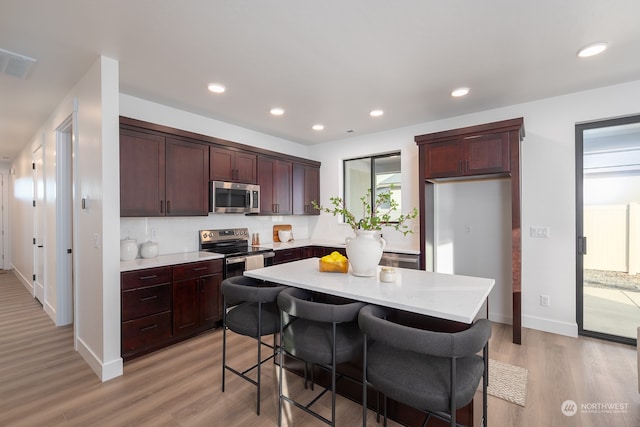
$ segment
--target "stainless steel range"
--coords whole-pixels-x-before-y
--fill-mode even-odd
[[[202,251],[212,252],[224,255],[224,278],[239,276],[247,269],[271,265],[275,254],[273,250],[269,248],[257,246],[253,246],[249,244],[249,233],[247,228],[233,228],[229,229],[199,230],[199,249]]]

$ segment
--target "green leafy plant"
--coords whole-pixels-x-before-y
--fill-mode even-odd
[[[401,214],[392,220],[391,214],[398,210],[398,203],[392,198],[391,187],[388,191],[382,192],[376,195],[373,206],[371,204],[371,189],[368,189],[366,194],[360,198],[362,205],[363,214],[360,219],[356,219],[356,216],[346,208],[344,200],[340,197],[331,197],[332,208],[325,207],[318,205],[315,201],[311,201],[313,208],[335,215],[333,216],[342,215],[346,223],[350,225],[353,230],[382,230],[383,225],[392,227],[406,235],[413,232],[404,222],[418,217],[418,211],[415,207],[407,214]]]

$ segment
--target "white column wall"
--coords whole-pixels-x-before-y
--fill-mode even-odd
[[[54,318],[57,301],[47,295],[55,295],[57,290],[55,257],[56,237],[56,193],[55,170],[56,166],[55,129],[73,114],[75,102],[78,106],[77,121],[73,123],[78,139],[74,143],[76,168],[75,179],[77,192],[74,201],[76,226],[74,230],[74,273],[76,284],[74,294],[76,307],[74,323],[77,350],[103,381],[122,374],[122,361],[120,357],[119,204],[119,146],[118,141],[119,91],[118,62],[103,57],[98,59],[58,106],[34,137],[34,145],[42,138],[45,142],[45,175],[47,195],[45,210],[45,279],[46,299],[52,306],[46,311]],[[32,238],[33,234],[33,210],[32,206],[33,182],[31,159],[34,146],[30,145],[22,151],[12,165],[15,171],[12,182],[11,233],[13,267],[18,275],[29,286],[33,268]],[[82,197],[87,197],[87,210],[78,209]],[[99,244],[95,245],[96,234]]]

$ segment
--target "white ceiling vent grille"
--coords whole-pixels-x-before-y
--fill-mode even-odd
[[[29,73],[37,61],[32,58],[1,49],[0,50],[0,72],[23,80],[28,78]]]

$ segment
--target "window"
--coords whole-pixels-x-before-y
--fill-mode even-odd
[[[373,206],[376,194],[387,192],[392,188],[392,199],[398,203],[398,210],[394,212],[396,218],[402,213],[401,198],[401,160],[400,153],[392,153],[388,154],[347,160],[344,161],[344,195],[345,207],[357,217],[361,215],[362,203],[360,198],[367,194],[368,189],[376,189],[372,192],[370,204]]]

